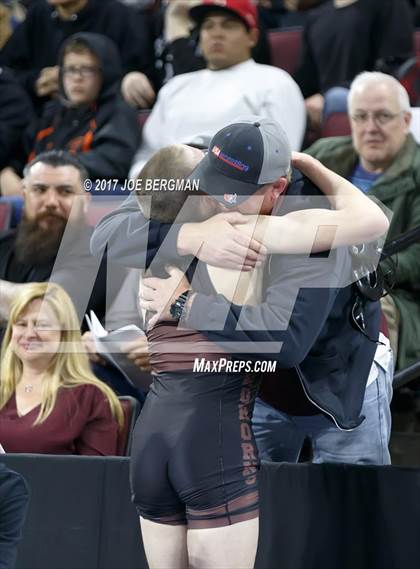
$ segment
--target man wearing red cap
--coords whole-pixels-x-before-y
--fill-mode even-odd
[[[217,11],[221,8],[234,13],[244,20],[244,21],[250,29],[258,28],[258,20],[256,4],[248,0],[203,0],[202,3],[191,8],[190,13],[191,17],[196,21],[199,22],[209,14],[209,10],[213,10]]]
[[[136,156],[130,173],[131,177],[136,177],[141,168],[151,155],[162,147],[176,143],[206,143],[222,127],[244,114],[257,114],[279,121],[285,130],[293,150],[299,150],[304,135],[306,116],[302,94],[297,85],[286,71],[277,68],[256,63],[251,57],[251,51],[258,39],[258,19],[256,7],[251,0],[204,0],[201,4],[190,7],[189,15],[199,28],[201,50],[207,65],[206,69],[180,75],[170,80],[161,90],[157,101],[143,131],[143,142]]]

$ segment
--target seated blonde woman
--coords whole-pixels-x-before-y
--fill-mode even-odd
[[[83,351],[77,315],[69,296],[59,285],[44,283],[27,284],[14,300],[2,346],[0,374],[0,440],[6,452],[13,453],[75,454],[82,455],[116,455],[118,432],[123,424],[123,411],[117,398],[110,388],[96,378],[91,372],[87,355]]]

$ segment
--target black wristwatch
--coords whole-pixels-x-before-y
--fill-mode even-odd
[[[170,315],[177,321],[179,321],[182,315],[186,302],[188,298],[189,290],[185,290],[180,296],[179,294],[178,298],[171,304],[170,309]]]

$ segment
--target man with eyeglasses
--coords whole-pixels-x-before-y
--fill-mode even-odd
[[[331,169],[350,180],[362,191],[378,199],[394,213],[388,235],[389,242],[408,230],[420,225],[420,149],[410,132],[411,116],[409,98],[405,88],[393,77],[377,72],[364,72],[357,76],[351,86],[348,102],[352,136],[328,138],[318,141],[306,151]],[[382,308],[386,317],[397,369],[401,369],[420,359],[420,295],[419,291],[420,273],[420,242],[401,251],[395,259],[395,283],[391,294],[382,299]]]

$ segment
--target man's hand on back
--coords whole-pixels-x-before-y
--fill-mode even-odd
[[[144,310],[157,313],[148,321],[148,329],[152,328],[159,320],[172,320],[170,309],[171,304],[184,292],[190,289],[190,285],[183,271],[175,267],[166,267],[169,277],[167,278],[144,277],[141,281],[139,289],[139,305]]]
[[[240,232],[235,226],[247,223],[247,217],[237,212],[219,214],[201,223],[192,223],[184,224],[179,231],[177,244],[178,252],[182,255],[193,255],[208,264],[229,269],[248,271],[262,263],[267,255],[267,249],[259,242]]]

